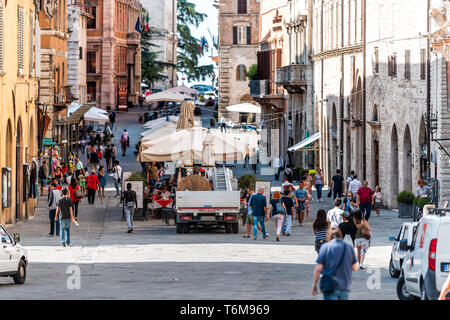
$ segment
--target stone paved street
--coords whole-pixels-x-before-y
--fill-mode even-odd
[[[322,299],[311,295],[311,282],[316,256],[313,245],[312,221],[319,206],[327,209],[331,207],[329,198],[323,203],[312,203],[312,215],[303,228],[294,223],[292,236],[283,238],[277,243],[272,235],[266,240],[260,238],[256,241],[243,238],[247,226],[240,225],[240,234],[226,234],[223,230],[195,232],[187,234],[176,234],[174,225],[167,226],[160,220],[136,222],[133,234],[126,234],[126,223],[121,221],[121,209],[111,190],[103,201],[97,200],[95,207],[88,207],[84,199],[79,214],[80,227],[72,226],[72,242],[75,247],[61,248],[58,238],[48,237],[48,215],[45,208],[38,209],[34,218],[7,228],[10,233],[17,232],[21,233],[22,243],[29,251],[28,279],[23,286],[15,286],[9,278],[0,278],[0,296],[5,299],[57,299],[63,296],[67,299]],[[387,237],[396,234],[402,221],[392,211],[382,211],[382,217],[371,217],[374,238],[365,263],[369,267],[376,267],[380,272],[380,289],[369,290],[366,283],[370,274],[361,270],[354,274],[351,299],[396,299],[396,279],[391,279],[387,270],[391,245]],[[137,124],[137,114],[120,115],[118,126],[119,133],[125,126],[130,132],[133,146],[137,135],[141,130]],[[81,268],[81,290],[67,290],[66,282],[69,276],[66,271],[72,264]],[[140,168],[130,151],[127,157],[121,160],[126,171]],[[274,225],[269,221],[268,231],[274,235]],[[40,199],[41,208],[45,201]]]

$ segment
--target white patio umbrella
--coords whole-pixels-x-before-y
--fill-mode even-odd
[[[162,91],[164,92],[160,92],[153,94],[151,94],[146,97],[146,101],[149,102],[167,101],[168,102],[181,102],[185,100],[186,96],[183,94],[172,92],[166,91]]]
[[[159,128],[166,124],[167,123],[172,122],[176,123],[178,121],[179,117],[177,116],[169,116],[168,118],[166,117],[157,118],[157,119],[146,122],[142,127],[145,129],[152,129]]]
[[[104,122],[108,122],[109,120],[108,115],[103,113],[100,111],[102,110],[95,107],[93,107],[83,115],[85,121]]]
[[[165,91],[170,92],[180,93],[181,94],[194,96],[194,95],[198,94],[198,91],[194,89],[186,87],[187,86],[182,85],[180,86],[174,87],[167,90]]]
[[[226,107],[227,110],[233,112],[252,113],[256,113],[260,114],[261,112],[261,107],[254,104],[248,103],[240,103],[242,104],[238,104]]]

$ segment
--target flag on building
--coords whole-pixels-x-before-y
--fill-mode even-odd
[[[145,19],[145,29],[148,33],[149,29],[149,16],[147,12]]]
[[[135,27],[135,30],[140,33],[141,33],[141,29],[140,16],[138,16]]]
[[[207,49],[208,45],[206,38],[203,36],[202,35],[200,47],[200,51],[203,53],[204,50]]]

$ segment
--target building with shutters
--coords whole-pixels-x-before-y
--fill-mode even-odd
[[[247,77],[247,72],[252,65],[257,63],[257,53],[259,49],[259,26],[260,0],[219,0],[219,13],[218,17],[219,33],[219,110],[219,118],[223,115],[226,119],[231,119],[235,122],[242,120],[242,116],[237,113],[231,113],[226,110],[226,106],[232,105],[245,101],[252,100],[250,95],[249,80]]]
[[[277,71],[281,67],[289,64],[289,38],[286,26],[284,22],[289,16],[289,4],[287,0],[260,0],[260,15],[259,50],[257,53],[257,64],[258,68],[256,79],[250,81],[250,93],[254,100],[258,102],[262,108],[261,118],[262,120],[262,135],[261,139],[263,148],[260,151],[260,161],[263,163],[268,163],[276,157],[282,156],[285,162],[287,158],[288,126],[288,92],[281,85],[278,78]]]
[[[177,61],[177,0],[142,0],[141,2],[143,7],[147,12],[149,16],[149,25],[161,34],[152,37],[152,43],[155,45],[152,50],[158,53],[157,60],[162,61],[176,65]],[[165,90],[177,86],[177,70],[173,67],[168,67],[163,72],[166,78],[153,84],[152,90]]]
[[[38,20],[39,12],[34,1],[0,0],[0,126],[1,130],[0,149],[0,163],[2,179],[0,185],[1,190],[0,223],[7,224],[33,216],[36,203],[36,182],[38,150],[37,134],[37,114],[36,105],[38,85],[38,73],[36,59],[37,49],[36,45],[37,41]]]
[[[105,109],[109,106],[119,111],[119,106],[133,106],[137,104],[140,89],[141,75],[140,33],[134,29],[142,8],[139,0],[94,0],[84,2],[85,11],[92,16],[87,25],[87,51],[86,55],[87,87],[87,102],[96,102],[97,106]]]

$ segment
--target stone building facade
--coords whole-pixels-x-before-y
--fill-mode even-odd
[[[68,30],[70,34],[70,38],[68,42],[68,86],[75,102],[79,104],[85,104],[87,92],[86,83],[86,64],[87,42],[87,23],[89,19],[89,15],[84,10],[84,1],[81,0],[69,2],[68,13]]]
[[[12,224],[19,220],[26,219],[34,215],[37,194],[36,181],[38,150],[37,132],[38,114],[36,104],[38,93],[38,74],[36,59],[39,55],[39,48],[37,43],[39,26],[39,9],[34,1],[0,0],[0,120],[1,136],[0,143],[1,191],[0,224]]]
[[[239,102],[251,100],[250,93],[249,82],[246,73],[252,65],[257,64],[257,53],[259,49],[259,28],[260,0],[219,0],[219,13],[218,17],[219,33],[219,108],[218,110],[219,118],[223,115],[226,119],[231,119],[235,122],[239,121],[239,113],[231,113],[226,110],[226,106],[241,103]]]
[[[148,13],[151,27],[154,28],[162,34],[153,37],[152,41],[155,45],[153,50],[158,53],[158,60],[176,65],[177,61],[177,0],[142,0],[142,6]],[[165,69],[166,79],[155,83],[152,89],[157,91],[164,90],[177,86],[177,68],[169,67]]]
[[[140,34],[135,29],[136,23],[141,11],[141,3],[137,0],[95,0],[84,3],[86,12],[92,16],[87,25],[87,59],[86,63],[87,81],[87,102],[96,102],[97,106],[105,109],[109,106],[119,111],[119,106],[128,106],[137,104],[140,87],[141,60],[140,51]]]

